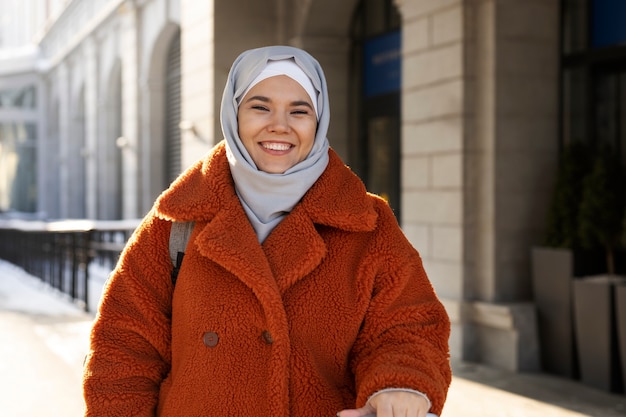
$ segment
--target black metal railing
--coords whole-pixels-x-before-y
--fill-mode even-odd
[[[67,295],[87,311],[91,308],[89,291],[90,271],[97,267],[100,271],[111,271],[128,239],[139,223],[139,220],[105,221],[91,221],[85,220],[48,222],[10,219],[12,220],[0,220],[0,258],[16,265]]]

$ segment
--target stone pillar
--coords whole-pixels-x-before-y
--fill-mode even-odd
[[[121,106],[121,73],[120,64],[115,64],[104,76],[100,76],[102,83],[99,90],[98,133],[98,150],[97,155],[98,175],[98,218],[104,220],[116,220],[121,218],[121,203],[123,199],[121,185],[122,180],[121,151],[115,142],[121,135],[121,117],[122,113]],[[100,55],[101,61],[109,51],[106,51]],[[105,39],[106,44],[112,39]],[[100,64],[104,69],[108,66]]]
[[[44,76],[37,77],[37,89],[38,93],[37,100],[38,125],[37,136],[37,212],[47,218],[58,215],[56,212],[56,204],[58,192],[58,181],[56,181],[56,175],[58,171],[57,157],[58,147],[54,145],[59,133],[54,131],[50,123],[50,119],[48,113],[50,107],[49,100],[49,83],[47,83]]]
[[[158,196],[163,190],[165,182],[166,171],[164,167],[164,144],[165,140],[164,123],[165,112],[164,93],[165,79],[148,79],[140,84],[142,98],[141,107],[141,121],[142,147],[143,151],[141,161],[142,180],[141,187],[143,191],[140,206],[143,211],[149,210]]]
[[[140,190],[139,185],[141,181],[139,167],[139,156],[141,151],[139,140],[139,114],[138,110],[139,102],[138,79],[139,70],[138,65],[138,12],[133,1],[126,1],[119,9],[121,24],[120,44],[119,49],[122,53],[122,138],[120,142],[122,149],[122,187],[123,199],[122,216],[127,219],[140,217],[145,213],[139,213]]]
[[[496,1],[466,2],[465,16],[467,87],[467,116],[466,153],[464,173],[466,178],[465,215],[467,221],[465,247],[465,300],[481,300],[472,304],[472,345],[466,343],[464,354],[503,368],[532,371],[539,368],[538,340],[530,274],[530,249],[534,242],[538,242],[544,225],[558,149],[558,77],[559,1],[510,2]],[[502,312],[510,319],[499,321]]]
[[[97,60],[97,46],[95,40],[90,37],[84,40],[83,46],[84,50],[85,80],[85,150],[84,154],[86,165],[86,176],[85,180],[86,186],[86,217],[90,219],[97,219],[97,202],[99,190],[97,174],[98,170],[97,148],[98,144],[98,88],[97,83],[99,78]]]
[[[441,298],[456,305],[464,299],[465,272],[464,243],[467,225],[464,213],[464,160],[466,125],[465,89],[467,84],[464,61],[464,9],[462,0],[408,0],[397,1],[402,17],[402,140],[401,144],[403,228],[408,238],[420,252],[429,276]],[[454,356],[462,357],[463,325],[454,320],[451,347]],[[452,317],[455,307],[447,306]]]
[[[69,70],[65,62],[61,62],[57,69],[58,100],[59,105],[58,114],[58,127],[59,147],[58,151],[59,193],[59,214],[61,218],[67,218],[69,215],[69,190],[70,184],[68,159],[69,137],[70,139],[69,124]]]
[[[558,29],[558,0],[520,2],[453,0],[397,0],[403,19],[403,67],[402,208],[405,233],[422,254],[427,271],[452,320],[451,352],[454,357],[480,361],[511,370],[533,370],[538,368],[536,319],[530,291],[529,256],[531,243],[542,227],[557,143]]]
[[[530,272],[530,246],[540,241],[549,202],[558,153],[559,17],[559,0],[538,1],[521,2],[494,1],[477,8],[476,15],[480,20],[475,21],[476,33],[486,18],[493,18],[493,62],[491,68],[481,68],[483,79],[489,77],[485,72],[492,73],[494,123],[490,126],[493,155],[488,156],[493,160],[492,186],[494,195],[493,210],[496,215],[488,220],[494,231],[493,277],[489,285],[472,288],[472,293],[482,299],[498,302],[523,301],[532,299]],[[476,60],[473,67],[480,69],[479,54],[472,54]],[[478,130],[475,135],[478,149],[480,136]]]
[[[182,169],[186,168],[192,164],[208,151],[211,146],[222,139],[219,118],[219,108],[223,83],[217,90],[215,86],[215,74],[217,70],[215,66],[214,30],[215,20],[213,0],[201,2],[190,0],[181,0],[181,99],[182,103],[181,116],[185,128],[181,133]],[[230,21],[229,25],[238,26],[236,21]]]

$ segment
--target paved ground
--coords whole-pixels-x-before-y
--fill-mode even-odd
[[[80,386],[82,362],[88,346],[88,334],[93,317],[83,312],[62,296],[14,266],[0,260],[0,417],[67,417],[80,416],[84,413]]]
[[[82,416],[83,410],[80,384],[82,363],[88,344],[88,333],[93,317],[82,312],[61,296],[13,266],[0,261],[0,417],[67,417]],[[467,363],[453,363],[454,376],[443,417],[626,417],[626,396],[607,394],[573,381],[540,374],[516,374]]]
[[[453,367],[453,380],[442,417],[584,417],[626,417],[626,396],[609,394],[583,385],[575,381],[542,374],[517,374],[473,364],[455,363]]]

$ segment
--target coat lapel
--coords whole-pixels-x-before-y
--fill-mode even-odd
[[[313,271],[322,261],[327,251],[325,243],[317,231],[312,221],[301,209],[295,208],[270,234],[263,245],[268,262],[281,293],[285,291],[299,280]]]
[[[269,264],[236,194],[227,159],[224,143],[220,142],[208,156],[191,167],[172,184],[158,199],[156,205],[158,215],[165,219],[179,221],[196,221],[196,227],[203,227],[195,239],[199,251],[203,256],[212,260],[236,276],[256,293],[264,293],[262,301],[273,303],[279,294]]]
[[[327,253],[326,243],[315,226],[321,225],[353,232],[366,232],[375,229],[377,217],[371,198],[367,196],[363,183],[347,168],[336,154],[331,149],[328,167],[295,208],[270,234],[263,245],[272,272],[282,293],[320,265]]]
[[[280,300],[281,294],[320,265],[327,253],[326,243],[315,227],[321,225],[353,232],[366,232],[375,229],[377,214],[363,184],[353,172],[348,169],[334,151],[330,149],[328,167],[295,208],[270,234],[261,247],[236,194],[223,141],[207,157],[189,169],[167,190],[157,200],[156,207],[158,215],[164,219],[180,221],[196,221],[196,225],[205,224],[196,241],[201,254],[219,264],[236,276],[257,294],[267,292],[263,302],[275,303]]]
[[[199,251],[203,256],[212,260],[237,277],[256,292],[261,287],[270,288],[277,293],[277,289],[269,263],[259,243],[255,233],[246,216],[240,204],[236,201],[230,208],[219,211],[216,215],[199,233],[196,239],[196,243]]]

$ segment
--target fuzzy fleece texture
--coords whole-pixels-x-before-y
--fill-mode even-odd
[[[84,394],[87,407],[86,416],[190,416],[329,417],[343,409],[363,406],[372,393],[388,387],[412,388],[426,393],[432,402],[431,411],[440,415],[451,379],[448,349],[450,322],[424,271],[420,256],[403,235],[390,208],[382,199],[367,193],[362,183],[331,149],[328,168],[293,210],[260,245],[235,192],[222,141],[207,156],[185,172],[162,194],[128,243],[107,283],[91,336],[91,348],[84,371]],[[196,221],[175,288],[171,284],[168,241],[171,221]]]

